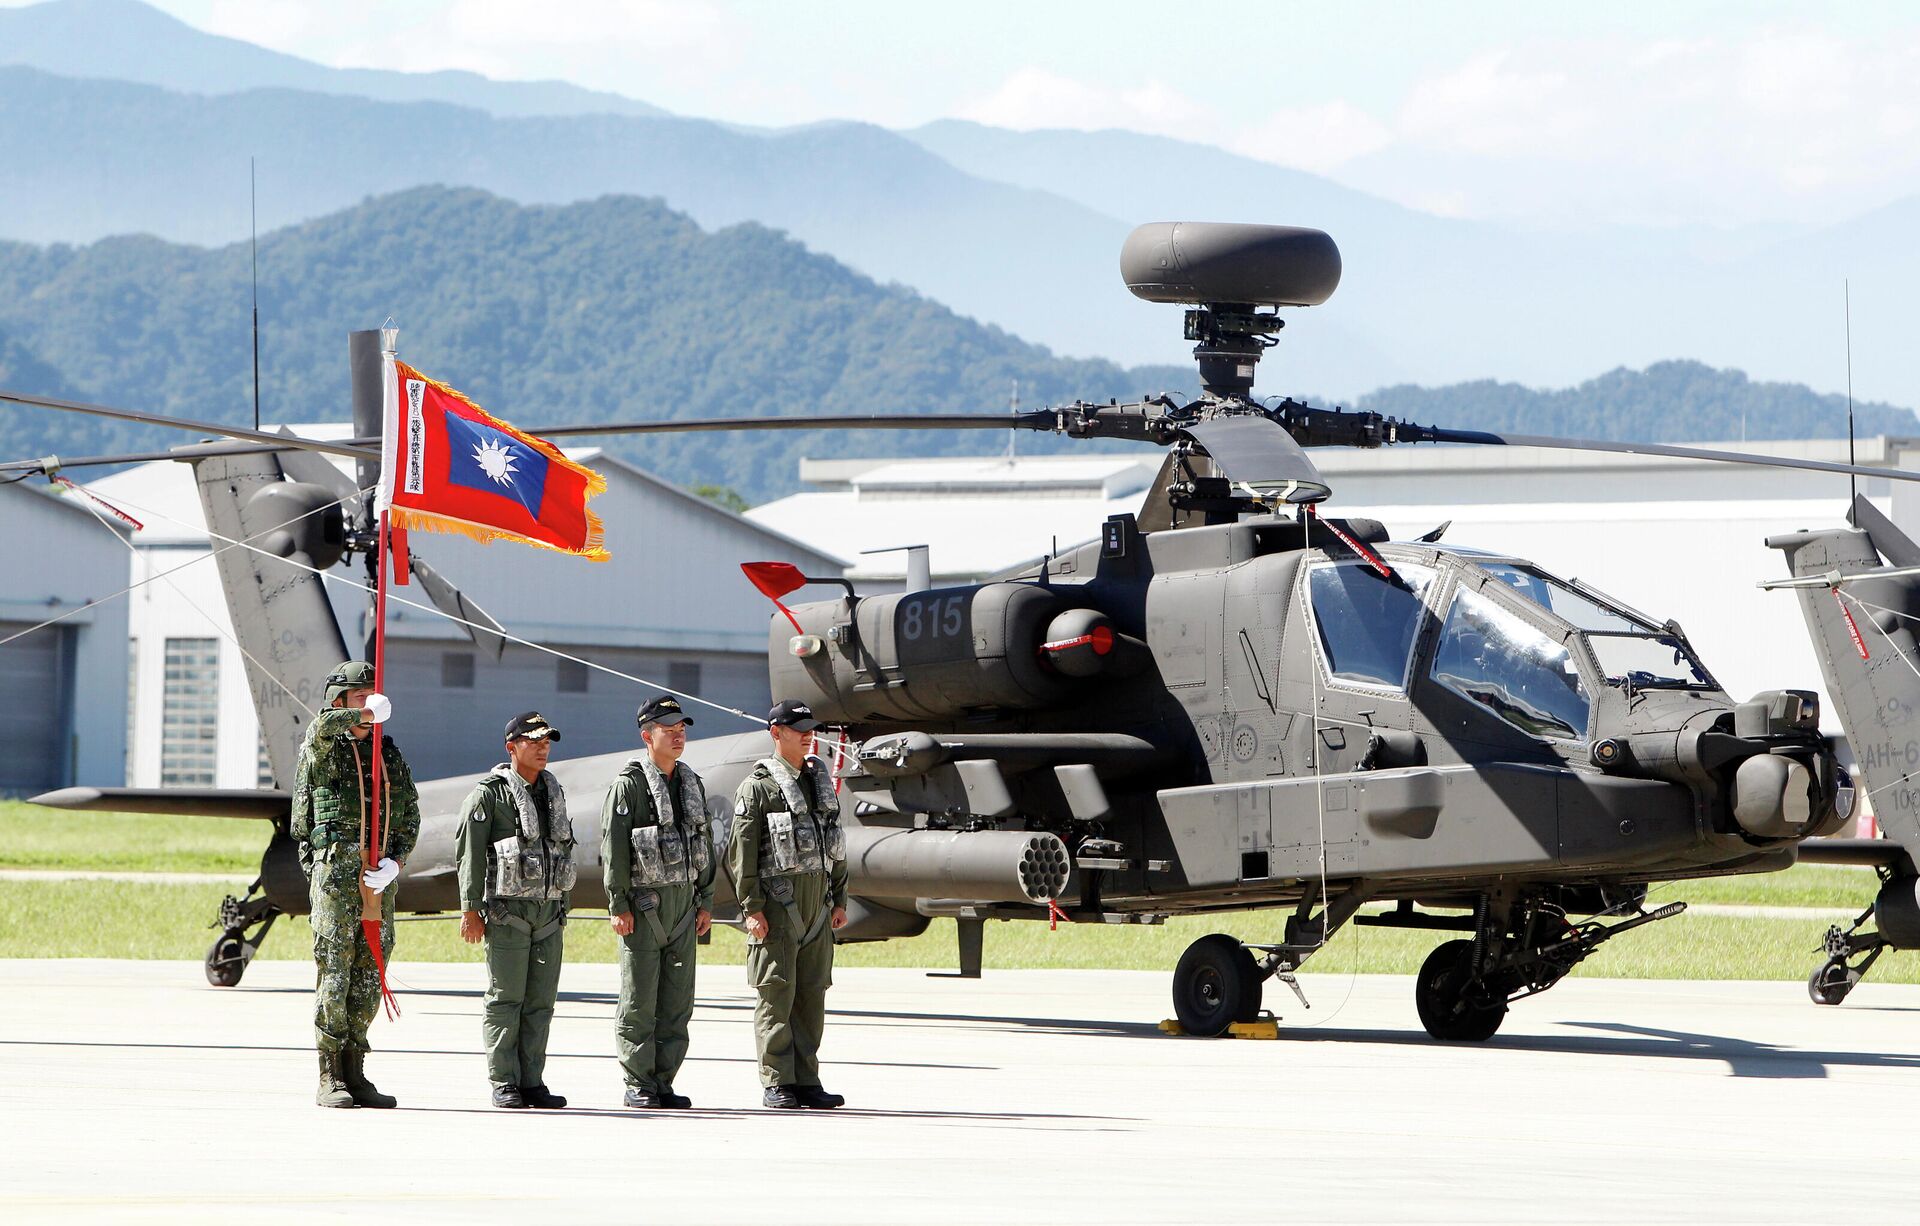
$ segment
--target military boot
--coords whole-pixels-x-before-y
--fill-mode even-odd
[[[844,1096],[825,1091],[822,1086],[793,1086],[794,1091],[806,1107],[814,1109],[833,1109],[843,1106],[846,1100]]]
[[[796,1092],[794,1087],[786,1085],[767,1086],[763,1093],[763,1105],[769,1108],[785,1110],[804,1109],[806,1105]]]
[[[356,1106],[372,1108],[392,1108],[397,1106],[397,1099],[392,1096],[383,1094],[366,1079],[364,1072],[365,1049],[350,1047],[343,1052],[342,1069],[344,1085]]]
[[[359,1105],[342,1079],[340,1053],[321,1050],[319,1054],[319,1078],[316,1102],[318,1106],[336,1108],[353,1108]]]
[[[529,1107],[540,1109],[555,1109],[566,1108],[568,1101],[566,1097],[552,1093],[544,1084],[519,1087],[523,1097]]]

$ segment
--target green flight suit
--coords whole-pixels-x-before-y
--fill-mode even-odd
[[[559,880],[554,873],[563,860],[570,867],[573,841],[570,823],[555,818],[554,798],[561,785],[546,770],[527,788],[537,819],[540,877],[523,885],[522,896],[501,896],[498,890],[496,843],[525,834],[511,783],[498,770],[479,782],[463,803],[456,841],[457,868],[462,910],[479,912],[484,919],[488,978],[481,1033],[487,1051],[489,1081],[496,1086],[536,1087],[544,1085],[544,1068],[563,960],[564,930],[571,873]]]
[[[702,786],[690,767],[679,763],[663,781],[672,811],[663,815],[637,758],[616,777],[603,803],[601,856],[610,915],[633,914],[634,930],[620,939],[621,988],[615,1015],[616,1048],[627,1086],[659,1095],[670,1092],[689,1046],[689,1025],[694,1004],[697,953],[696,912],[712,908],[716,868]],[[634,831],[658,826],[668,839],[678,839],[681,868],[664,876],[686,879],[636,882]]]
[[[769,927],[765,939],[748,941],[747,960],[749,980],[758,993],[754,1022],[762,1086],[819,1087],[818,1051],[825,1023],[825,994],[831,983],[833,944],[830,911],[847,903],[847,872],[844,856],[820,856],[818,870],[777,871],[769,846],[769,813],[789,813],[793,805],[765,760],[741,784],[736,795],[735,822],[728,850],[728,864],[744,915],[761,912]],[[830,835],[837,836],[837,803],[820,801],[818,778],[830,789],[829,767],[811,757],[799,774],[798,787],[807,811],[790,813],[794,825],[812,836],[816,848],[828,846]]]
[[[309,725],[296,768],[290,830],[309,880],[310,922],[316,967],[315,1040],[321,1052],[368,1051],[368,1029],[380,1006],[379,975],[361,925],[362,841],[372,764],[371,742],[353,737],[350,731],[364,716],[360,708],[326,708]],[[382,735],[384,856],[403,864],[415,847],[420,825],[418,798],[409,770],[393,738]],[[391,960],[397,886],[390,886],[382,895],[382,957]],[[376,863],[382,857],[378,847],[369,858]]]

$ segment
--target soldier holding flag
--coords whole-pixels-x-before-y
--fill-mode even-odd
[[[381,788],[374,789],[373,750],[367,743],[376,723],[385,721],[391,704],[374,690],[374,668],[364,661],[346,661],[325,680],[326,706],[309,726],[297,764],[290,828],[309,880],[316,981],[314,1030],[319,1056],[319,1106],[394,1108],[397,1100],[380,1092],[365,1077],[368,1031],[382,999],[381,967],[392,950],[395,895],[390,888],[417,840],[420,823],[418,799],[407,765],[391,737],[380,740]],[[378,896],[380,950],[369,947],[373,926],[361,923],[370,906],[368,892]],[[372,820],[375,795],[383,821]],[[379,844],[373,843],[375,826],[380,827]]]

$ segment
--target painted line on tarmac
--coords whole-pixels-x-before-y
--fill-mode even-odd
[[[241,870],[224,873],[153,872],[88,870],[33,869],[0,869],[0,880],[45,881],[100,881],[141,882],[155,884],[246,884],[252,874]]]

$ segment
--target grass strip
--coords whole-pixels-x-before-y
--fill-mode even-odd
[[[69,957],[200,960],[216,935],[209,926],[224,890],[212,884],[0,880],[0,958]],[[1611,941],[1574,973],[1598,977],[1803,980],[1822,959],[1816,951],[1828,921],[1687,914],[1631,931]],[[1062,968],[1170,971],[1188,942],[1215,930],[1254,942],[1280,940],[1285,911],[1261,911],[1177,918],[1161,926],[1063,925],[1055,932],[1038,923],[993,923],[986,932],[986,965],[1009,969]],[[1453,934],[1349,926],[1309,964],[1309,974],[1413,973],[1432,947]],[[940,919],[920,938],[842,947],[835,955],[839,965],[950,969],[957,965],[956,925]],[[398,934],[397,960],[480,963],[481,950],[460,941],[453,919],[405,920]],[[566,957],[579,961],[613,961],[617,947],[605,918],[582,914],[569,925]],[[272,959],[307,959],[311,939],[304,917],[284,917],[276,924],[259,956]],[[1920,958],[1897,953],[1883,957],[1872,976],[1879,982],[1920,983]],[[699,956],[710,964],[743,962],[744,938],[723,928]]]

